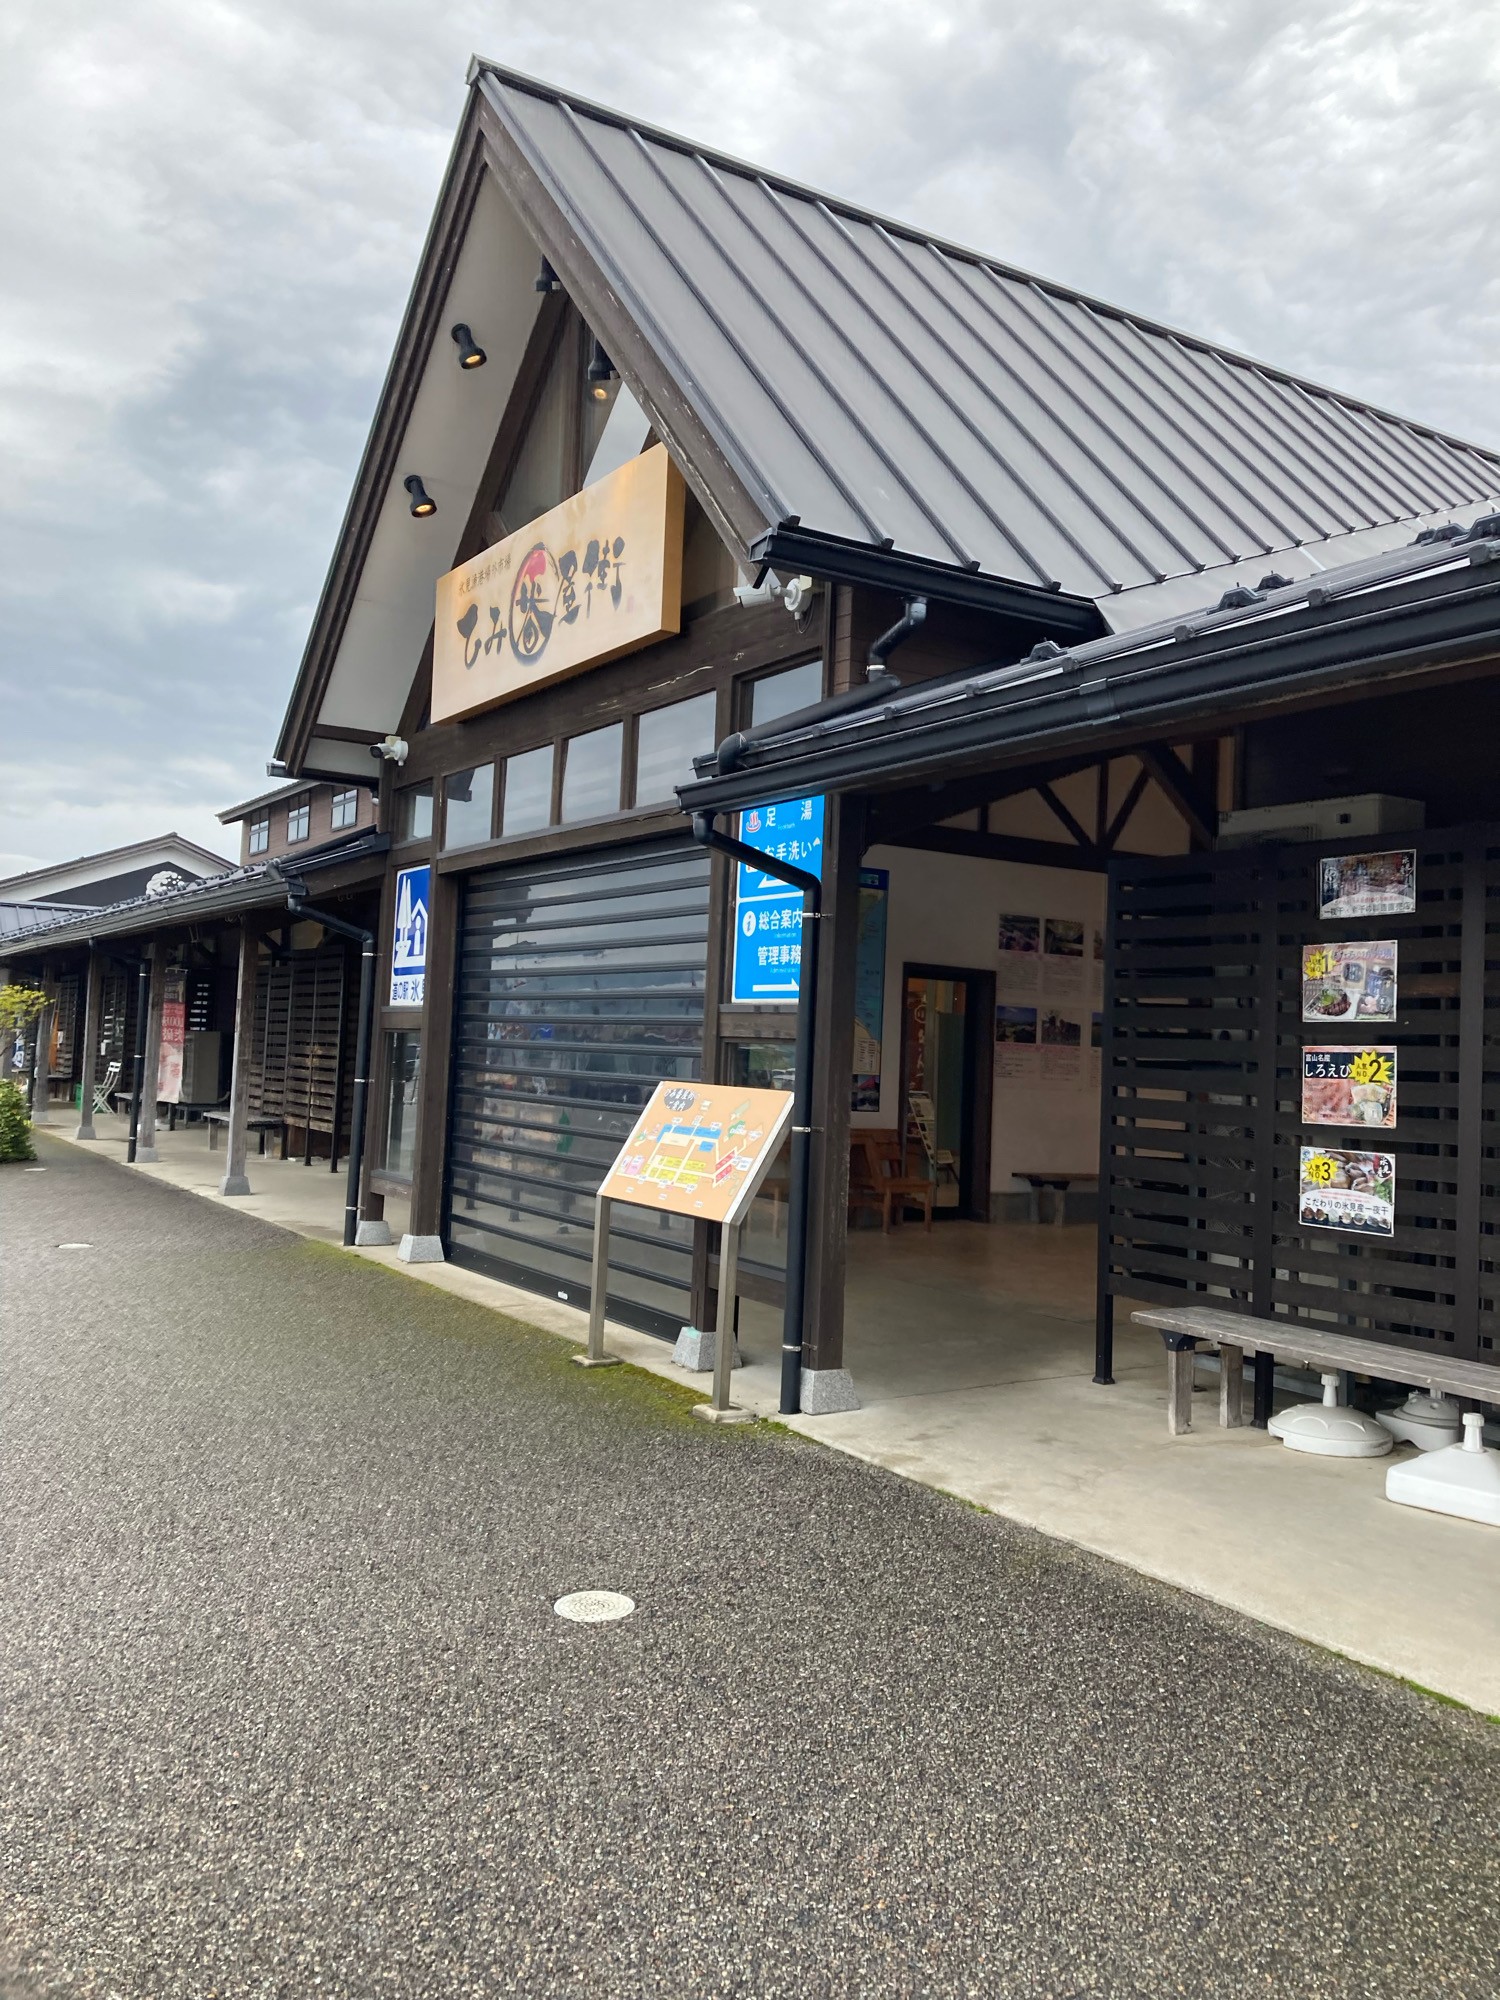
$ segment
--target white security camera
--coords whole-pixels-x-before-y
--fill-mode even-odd
[[[768,571],[760,585],[744,582],[735,585],[733,593],[736,601],[743,609],[772,602],[782,595],[782,585],[774,572]]]
[[[810,609],[819,586],[811,576],[800,575],[791,579],[783,588],[781,600],[784,608],[795,616],[800,617]]]
[[[370,753],[373,757],[390,761],[399,766],[405,763],[410,747],[404,738],[394,734],[389,734],[377,743],[370,746]]]

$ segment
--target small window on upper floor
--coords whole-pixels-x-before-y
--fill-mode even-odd
[[[750,699],[750,722],[752,726],[762,725],[820,700],[823,692],[823,670],[821,660],[812,661],[759,678],[752,683]]]
[[[444,782],[445,809],[443,843],[445,850],[486,842],[492,837],[492,824],[494,789],[494,765],[486,764],[449,775]]]
[[[396,802],[397,838],[401,840],[425,839],[431,836],[433,827],[434,789],[431,780],[401,789],[398,793]]]
[[[264,853],[268,850],[270,819],[269,814],[264,814],[249,822],[248,831],[248,852],[252,855]]]
[[[331,824],[335,831],[346,829],[357,825],[359,798],[358,788],[350,788],[333,795],[331,806]]]
[[[287,808],[287,839],[289,844],[297,843],[308,839],[310,830],[310,798],[305,795]]]
[[[693,778],[693,757],[713,750],[716,713],[716,695],[712,691],[643,714],[639,717],[635,798],[637,806],[672,800],[676,786]]]
[[[560,814],[564,822],[602,817],[620,810],[623,725],[617,723],[570,738],[565,742]]]

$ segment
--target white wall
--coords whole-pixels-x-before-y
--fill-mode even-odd
[[[908,849],[873,848],[864,864],[890,872],[880,1110],[854,1114],[853,1125],[896,1127],[898,1120],[903,965],[914,961],[999,971],[998,920],[1001,914],[1072,918],[1086,925],[1083,995],[1066,1010],[1080,1014],[1085,1029],[1076,1080],[1039,1080],[1023,1083],[995,1077],[991,1191],[999,1196],[1016,1190],[1011,1177],[1017,1170],[1093,1171],[1098,1158],[1098,1090],[1086,1032],[1090,1013],[1100,1002],[1091,994],[1092,955],[1088,931],[1104,924],[1106,877],[1088,872],[981,860]],[[985,1031],[992,1049],[993,1023]]]

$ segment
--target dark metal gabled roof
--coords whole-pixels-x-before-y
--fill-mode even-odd
[[[605,288],[648,343],[762,516],[776,561],[835,562],[841,551],[877,549],[1024,587],[1100,601],[1107,622],[1117,592],[1490,499],[1500,492],[1500,457],[864,211],[491,65],[475,66],[479,92]]]

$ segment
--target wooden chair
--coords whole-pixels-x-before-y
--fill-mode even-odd
[[[882,1233],[888,1233],[907,1209],[921,1211],[927,1232],[933,1227],[934,1184],[928,1177],[903,1174],[899,1136],[893,1132],[865,1131],[851,1135],[850,1205],[877,1207],[882,1217]]]

